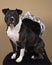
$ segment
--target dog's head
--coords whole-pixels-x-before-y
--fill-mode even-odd
[[[9,8],[5,9],[2,9],[3,14],[4,12],[5,17],[5,21],[8,27],[9,26],[11,25],[16,26],[18,24],[19,20],[19,16],[22,12],[22,10],[18,9],[14,10],[10,10]]]

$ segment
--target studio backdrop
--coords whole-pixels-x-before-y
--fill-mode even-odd
[[[48,56],[51,62],[52,60],[52,0],[0,0],[0,65],[2,65],[3,60],[6,55],[10,52],[12,51],[12,47],[8,38],[6,35],[6,25],[4,21],[4,16],[2,12],[2,9],[7,8],[14,9],[19,8],[17,9],[22,9],[24,14],[26,12],[29,11],[34,15],[37,17],[41,18],[42,19],[44,23],[46,28],[45,27],[45,31],[43,35],[43,39],[45,43],[45,48]]]

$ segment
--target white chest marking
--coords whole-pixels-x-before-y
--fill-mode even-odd
[[[7,35],[9,38],[10,39],[15,43],[17,43],[15,42],[19,40],[19,32],[21,27],[22,21],[21,23],[21,19],[18,24],[14,27],[11,29],[11,27],[9,26],[7,31]]]
[[[8,26],[7,35],[13,42],[15,42],[19,40],[19,34],[17,30],[11,30],[10,26],[9,28]]]

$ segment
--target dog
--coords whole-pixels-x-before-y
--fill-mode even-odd
[[[44,47],[45,47],[45,45],[42,39],[39,37],[40,27],[39,23],[33,21],[27,18],[26,19],[21,20],[21,14],[22,14],[22,10],[19,9],[11,10],[12,9],[6,8],[6,9],[2,9],[2,11],[4,14],[5,15],[5,18],[4,19],[5,19],[5,22],[7,24],[7,29],[6,29],[6,32],[9,39],[10,40],[13,48],[13,51],[14,51],[13,55],[11,56],[11,59],[15,59],[17,54],[18,54],[17,52],[20,47],[20,54],[19,57],[16,59],[16,62],[21,62],[24,56],[25,52],[27,51],[27,52],[31,52],[33,55],[32,57],[37,57],[37,58],[40,58],[43,59],[43,54],[44,54]],[[36,32],[38,31],[36,29],[38,29],[39,31],[38,34],[37,34],[34,32],[34,28]],[[28,22],[30,23],[28,24]],[[31,24],[29,25],[29,24]],[[31,29],[31,28],[33,28]],[[33,53],[34,53],[34,54]]]

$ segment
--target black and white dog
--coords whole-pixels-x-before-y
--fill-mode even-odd
[[[6,32],[7,32],[7,35],[9,38],[12,44],[13,47],[13,50],[14,50],[14,54],[11,56],[11,59],[15,59],[17,54],[17,51],[18,51],[18,46],[20,48],[20,54],[19,57],[16,59],[16,62],[21,62],[24,56],[25,53],[25,51],[29,52],[28,51],[32,53],[36,53],[34,54],[35,57],[35,54],[37,54],[37,57],[43,59],[43,53],[44,53],[44,43],[42,39],[39,37],[40,31],[41,29],[40,29],[40,26],[39,23],[35,22],[27,18],[25,18],[25,19],[21,20],[21,14],[22,14],[22,10],[16,9],[16,10],[11,10],[8,8],[7,9],[4,9],[2,11],[4,13],[5,16],[5,21],[7,25],[7,29]],[[28,22],[29,22],[29,23]],[[38,31],[38,32],[37,31]],[[37,33],[36,33],[37,32]]]

